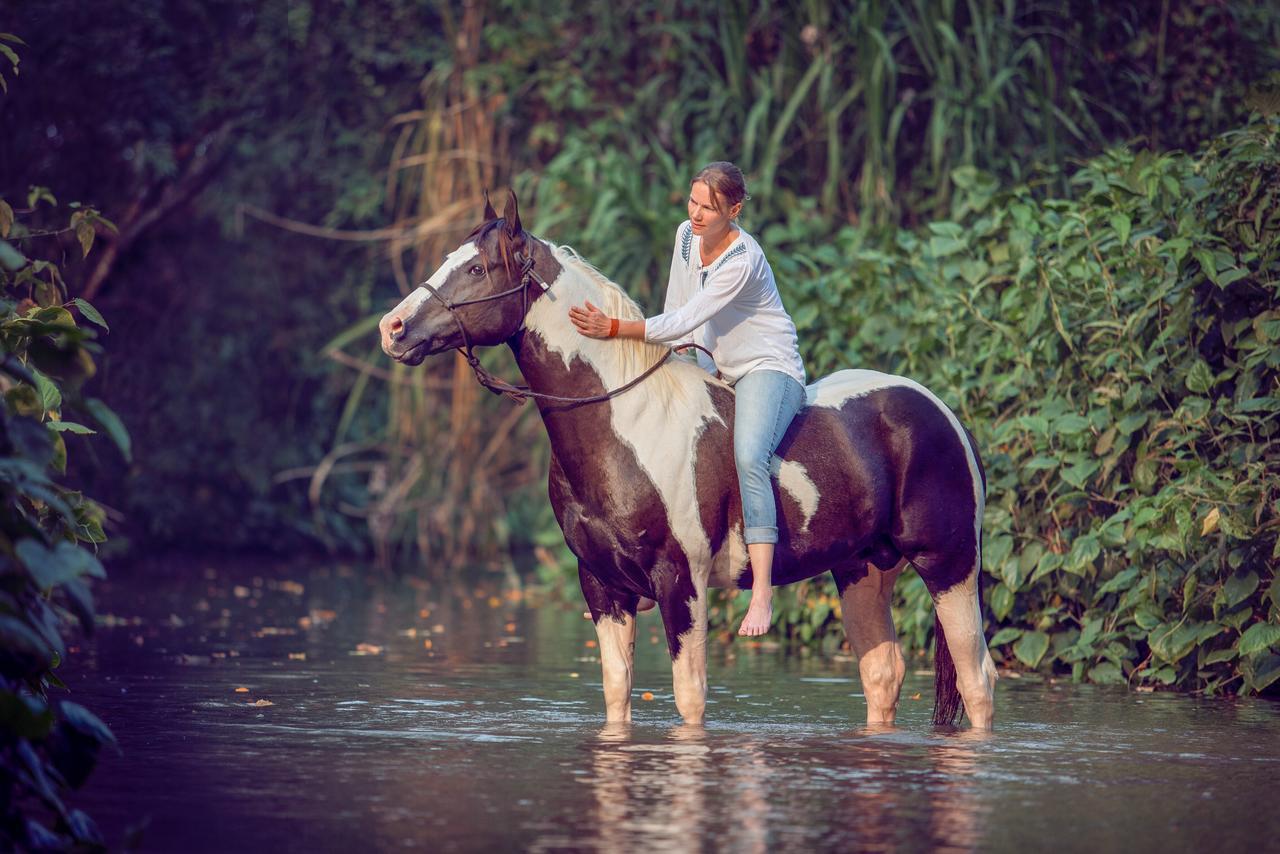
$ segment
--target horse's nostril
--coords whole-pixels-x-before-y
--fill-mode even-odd
[[[398,337],[402,335],[404,330],[404,322],[398,317],[393,317],[389,326],[390,331],[392,335]]]

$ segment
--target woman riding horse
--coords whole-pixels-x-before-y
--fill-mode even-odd
[[[735,222],[747,197],[744,174],[731,162],[717,161],[703,168],[692,180],[688,202],[689,219],[677,229],[663,314],[641,320],[612,319],[590,303],[569,308],[569,316],[581,334],[594,338],[625,337],[663,344],[697,343],[712,352],[716,369],[735,389],[734,454],[744,516],[744,536],[753,572],[751,603],[738,633],[750,637],[767,633],[772,619],[772,565],[778,538],[777,513],[770,473],[770,459],[804,400],[805,370],[797,348],[797,329],[782,303],[771,268],[759,244]]]

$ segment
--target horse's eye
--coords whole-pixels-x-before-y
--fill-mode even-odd
[[[477,264],[470,267],[468,272],[473,276],[478,277],[482,276],[485,272],[483,266]]]

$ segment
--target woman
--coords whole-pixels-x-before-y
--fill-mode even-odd
[[[796,328],[783,306],[770,266],[757,242],[735,222],[747,197],[744,176],[734,164],[721,161],[705,166],[692,181],[688,203],[689,219],[678,228],[663,313],[639,322],[610,318],[590,303],[570,308],[569,316],[581,334],[594,338],[623,337],[673,345],[692,341],[710,349],[719,372],[735,389],[734,451],[744,514],[744,535],[753,572],[752,600],[738,634],[751,637],[768,632],[772,616],[771,570],[778,533],[769,464],[773,452],[804,400],[804,367],[798,352]]]

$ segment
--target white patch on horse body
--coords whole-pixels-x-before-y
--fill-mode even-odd
[[[478,250],[475,242],[467,242],[450,253],[442,264],[426,282],[438,290],[442,287],[454,271],[478,257]],[[418,287],[404,298],[393,310],[393,314],[405,320],[415,317],[432,294],[425,287]]]
[[[788,492],[796,501],[803,515],[802,531],[807,531],[811,520],[817,512],[819,501],[819,493],[817,487],[809,476],[805,467],[797,461],[781,459],[775,455],[771,460],[770,470],[780,487]]]
[[[709,540],[702,526],[695,476],[697,443],[707,422],[722,421],[713,404],[708,384],[716,381],[695,365],[674,358],[647,380],[645,393],[624,393],[603,404],[610,407],[612,428],[619,439],[634,450],[639,465],[651,478],[663,502],[672,533],[685,552],[694,576],[706,579],[711,558]],[[528,313],[525,325],[539,334],[550,351],[559,354],[568,368],[576,357],[591,366],[607,390],[617,388],[634,379],[663,356],[667,348],[634,340],[594,339],[581,335],[568,318],[568,308],[589,301],[610,316],[639,320],[640,311],[624,292],[564,247],[549,246],[563,270],[549,288],[556,300],[536,299]]]
[[[888,387],[902,387],[912,389],[922,394],[931,401],[945,414],[956,433],[963,448],[970,472],[975,502],[975,515],[974,522],[975,544],[980,543],[985,497],[981,477],[976,458],[965,431],[952,410],[926,387],[915,381],[904,377],[869,370],[851,369],[836,372],[813,383],[806,390],[807,405],[839,408],[847,401]],[[974,555],[975,566],[978,561],[978,554]]]

